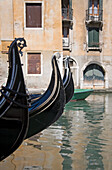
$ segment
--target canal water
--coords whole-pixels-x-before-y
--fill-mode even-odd
[[[66,106],[63,114],[60,119],[47,129],[29,139],[25,140],[19,148],[11,155],[0,163],[0,170],[112,170],[112,93],[102,94],[97,93],[93,94],[89,96],[86,100],[74,102],[74,101],[69,102]]]

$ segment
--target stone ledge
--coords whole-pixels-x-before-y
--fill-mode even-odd
[[[94,89],[95,94],[96,92],[101,93],[112,93],[112,88],[106,88],[102,89]]]

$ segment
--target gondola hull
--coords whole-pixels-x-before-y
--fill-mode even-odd
[[[68,103],[72,97],[74,93],[74,85],[72,75],[69,64],[69,58],[67,58],[66,63],[65,73],[64,74],[63,81],[61,80],[61,76],[59,70],[56,60],[57,59],[53,59],[55,63],[54,66],[55,68],[56,66],[55,72],[53,72],[51,79],[50,88],[48,88],[48,91],[51,90],[51,85],[53,81],[54,83],[57,75],[58,78],[56,94],[59,92],[55,100],[49,107],[46,104],[46,108],[43,113],[37,114],[39,113],[35,111],[31,111],[33,112],[33,117],[29,108],[29,129],[26,138],[28,138],[36,134],[37,133],[41,132],[43,130],[48,127],[56,121],[57,121],[59,117],[60,117],[63,112],[64,108],[64,103]],[[38,100],[37,104],[39,102],[38,98],[42,98],[41,99],[44,97],[41,95],[35,94],[31,96],[31,99],[34,101]],[[49,101],[52,102],[53,99]]]
[[[64,96],[63,94],[63,90],[61,90],[60,93],[60,95],[53,104],[46,109],[45,110],[45,111],[39,114],[35,114],[34,116],[30,116],[29,121],[29,125],[28,132],[26,138],[28,138],[40,132],[48,127],[53,123],[62,115],[64,108],[63,100]]]
[[[65,94],[66,102],[64,103],[68,103],[70,101],[74,94],[74,84],[72,75],[69,63],[69,58],[68,55],[65,61],[65,66],[63,80],[63,84],[65,92]],[[41,95],[41,94],[30,94],[30,97],[32,101],[37,99],[42,96]]]
[[[33,102],[31,106],[32,108],[33,109],[29,109],[29,125],[28,132],[26,138],[28,138],[40,132],[50,126],[56,120],[62,115],[64,109],[65,103],[65,91],[63,85],[63,84],[60,73],[55,56],[54,56],[52,60],[53,69],[51,79],[50,84],[45,94],[41,95],[41,97]],[[37,105],[34,104],[36,103]],[[33,107],[34,105],[34,109]]]
[[[0,124],[0,161],[1,161],[7,157],[15,151],[20,145],[24,139],[26,135],[28,128],[29,118],[28,109],[28,105],[26,92],[25,87],[23,73],[22,71],[20,59],[17,46],[17,40],[19,39],[15,39],[10,46],[9,51],[9,70],[8,79],[5,87],[2,87],[1,92],[2,94],[0,98]]]

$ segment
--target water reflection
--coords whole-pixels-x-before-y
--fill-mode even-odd
[[[67,118],[66,115],[63,115],[58,121],[58,122],[54,124],[60,126],[58,125],[62,124],[60,125],[64,127],[64,133],[62,139],[62,144],[60,152],[63,158],[64,159],[62,165],[63,163],[63,169],[68,170],[68,169],[70,170],[72,169],[72,165],[71,167],[72,163],[71,155],[73,152],[72,147],[70,141],[70,139],[72,135],[72,133],[70,129],[71,129],[72,125],[71,119]]]
[[[47,129],[42,132],[23,142],[20,148],[9,157],[0,163],[0,170],[38,170],[42,169],[51,170],[93,170],[93,169],[98,170],[111,170],[112,164],[112,121],[112,107],[111,103],[112,99],[112,93],[108,94],[93,94],[86,100],[74,102],[69,102],[66,107],[64,113],[59,120]]]
[[[87,145],[85,153],[86,157],[86,158],[88,161],[87,168],[85,169],[99,169],[103,170],[104,168],[102,152],[102,146],[106,144],[103,143],[105,143],[104,139],[103,139],[100,137],[102,133],[103,129],[103,127],[101,123],[101,121],[102,121],[104,117],[103,116],[104,112],[105,108],[104,110],[104,105],[101,104],[103,103],[95,103],[95,105],[94,108],[92,108],[90,109],[94,111],[92,113],[88,111],[85,112],[85,120],[89,121],[88,122],[87,125],[88,123],[89,136],[87,138],[89,139],[89,143]],[[96,106],[96,109],[95,107]]]

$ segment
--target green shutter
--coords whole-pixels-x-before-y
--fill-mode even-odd
[[[90,0],[88,0],[88,10],[90,6]]]
[[[99,29],[94,29],[93,32],[93,37],[94,47],[99,47]]]
[[[72,0],[69,0],[69,8],[72,9]]]
[[[99,9],[102,10],[103,8],[103,0],[99,0]]]
[[[93,37],[93,32],[89,27],[88,32],[88,46],[91,47],[92,47]]]
[[[88,47],[99,47],[99,29],[97,28],[89,28],[88,31]]]
[[[102,9],[103,11],[103,0],[99,0],[99,13],[101,21],[103,17]]]

